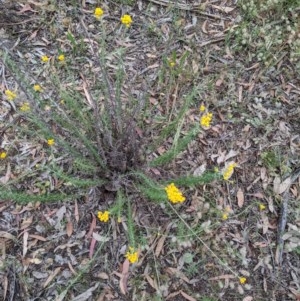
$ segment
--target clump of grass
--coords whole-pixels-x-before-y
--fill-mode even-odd
[[[249,60],[255,59],[263,62],[268,66],[279,60],[282,55],[289,54],[289,58],[295,65],[299,64],[300,57],[299,26],[299,5],[298,1],[275,0],[261,1],[254,0],[250,1],[241,0],[238,2],[241,9],[243,19],[237,26],[231,30],[230,35],[234,37],[233,49],[240,50],[244,48],[249,49]]]

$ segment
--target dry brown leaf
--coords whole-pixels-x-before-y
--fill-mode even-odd
[[[249,71],[254,69],[259,68],[260,64],[261,63],[255,63],[255,64],[248,68],[245,68],[246,71]]]
[[[226,161],[238,155],[238,152],[235,151],[231,149],[227,155],[225,157],[225,161]]]
[[[92,109],[95,109],[95,106],[94,101],[93,101],[87,88],[87,84],[85,80],[85,79],[81,73],[81,76],[83,80],[83,88],[86,99],[88,103]]]
[[[23,258],[24,258],[27,252],[28,248],[27,245],[28,247],[28,239],[29,235],[27,231],[25,231],[23,237]]]
[[[201,26],[202,31],[206,34],[208,34],[208,30],[207,32],[206,28],[208,20],[205,20],[203,23],[202,28]]]
[[[276,194],[279,194],[279,187],[281,182],[280,177],[276,176],[273,181],[273,189]]]
[[[74,214],[76,222],[78,223],[79,221],[79,213],[77,200],[75,200],[75,210]]]
[[[266,234],[268,230],[270,224],[269,223],[268,217],[264,215],[263,217],[262,215],[262,219],[263,225],[262,223],[263,229],[263,234]]]
[[[0,213],[5,210],[5,209],[9,206],[5,205],[1,207],[0,208]]]
[[[155,252],[155,256],[157,256],[158,257],[161,252],[163,248],[164,242],[173,224],[172,222],[168,224],[165,231],[164,230],[164,235],[160,238],[157,244]]]
[[[221,87],[224,81],[224,78],[219,78],[216,82],[216,84],[215,82],[216,87]]]
[[[155,251],[155,256],[158,257],[161,252],[163,248],[166,237],[166,235],[163,235],[158,241]]]
[[[35,30],[29,37],[28,39],[29,41],[35,39],[36,35],[37,37],[38,30]],[[45,44],[43,43],[42,43],[43,45]]]
[[[28,11],[35,12],[37,11],[34,11],[30,5],[30,3],[29,5],[28,3],[24,5],[21,10],[16,13],[19,15],[23,14],[23,13]]]
[[[27,219],[24,219],[21,224],[20,229],[21,230],[23,230],[27,228],[31,225],[33,220],[33,216],[31,216]]]
[[[269,207],[270,212],[274,213],[275,212],[274,203],[272,197],[270,197],[267,199],[268,205],[268,209]]]
[[[259,192],[258,193],[254,193],[253,196],[260,199],[264,199],[265,197],[265,195]]]
[[[7,276],[4,275],[3,278],[4,276],[4,280],[2,286],[3,284],[3,300],[6,300],[7,291],[8,287],[8,280]]]
[[[98,234],[99,233],[93,232],[93,237],[96,241],[103,242],[107,242],[111,239],[107,236],[103,236]]]
[[[194,170],[193,175],[194,176],[200,177],[206,170],[206,165],[208,164],[204,163],[202,165],[198,167]]]
[[[16,237],[9,233],[4,231],[0,231],[0,238],[4,238],[13,240],[17,238]]]
[[[64,205],[59,209],[58,209],[55,215],[57,216],[57,220],[55,224],[55,228],[58,229],[60,229],[62,227],[61,222],[63,219],[66,212],[66,206]]]
[[[232,12],[235,8],[235,7],[219,6],[215,5],[211,5],[212,7],[223,12],[227,13]]]
[[[243,298],[243,301],[252,301],[253,299],[253,297],[251,296],[245,296],[247,297]]]
[[[263,288],[266,293],[267,293],[268,289],[267,284],[267,280],[265,276],[263,278]]]
[[[175,292],[174,292],[170,294],[166,297],[166,300],[170,299],[182,293],[179,291]]]
[[[288,178],[284,180],[284,181],[280,183],[278,191],[279,194],[285,193],[284,192],[290,187],[291,183],[291,177],[288,177]]]
[[[76,241],[72,243],[61,244],[63,245],[58,245],[54,250],[55,253],[56,251],[61,249],[62,250],[68,248],[70,248],[76,246],[80,244],[79,241]]]
[[[103,272],[101,272],[95,275],[97,276],[95,277],[106,280],[109,279],[109,275]]]
[[[208,280],[215,280],[230,279],[234,279],[235,277],[234,275],[228,274],[223,274],[225,275],[221,275],[216,277],[209,278]]]
[[[190,301],[198,301],[196,299],[190,296],[184,292],[182,291],[180,291],[181,295],[186,299]]]
[[[91,259],[93,256],[96,243],[96,239],[93,237],[91,241],[91,242],[89,250],[89,258]]]
[[[298,192],[297,187],[293,186],[294,187],[290,187],[292,188],[290,189],[292,193],[295,198],[298,196]],[[0,211],[1,213],[1,209]]]
[[[29,258],[28,261],[30,263],[37,264],[41,264],[42,262],[42,260],[37,258]]]
[[[83,293],[79,295],[72,299],[72,301],[85,301],[91,297],[92,297],[93,290],[94,292],[98,287],[100,283],[98,281],[94,286],[90,288]]]
[[[243,98],[243,86],[239,86],[238,91],[238,102],[242,102]]]
[[[42,241],[45,241],[43,242],[47,241],[47,239],[39,235],[31,234],[29,234],[29,237],[32,238]]]
[[[7,165],[7,170],[5,176],[4,176],[0,178],[0,182],[3,184],[6,184],[9,180],[11,176],[11,168],[9,162]]]
[[[122,271],[120,280],[119,284],[122,295],[123,293],[125,296],[128,291],[127,287],[127,283],[129,275],[129,266],[130,264],[128,259],[126,259],[123,264],[122,267]]]
[[[147,280],[151,287],[155,289],[156,290],[158,290],[157,284],[155,280],[153,280],[147,273],[145,276]]]
[[[77,273],[74,269],[71,263],[68,261],[68,265],[70,270],[73,274],[74,275],[75,275],[76,277]]]
[[[290,287],[289,288],[291,292],[294,296],[296,299],[296,301],[300,301],[300,291],[296,291],[296,290]]]
[[[242,208],[244,204],[244,194],[241,188],[239,188],[237,192],[237,196],[238,204],[239,208]]]
[[[68,220],[66,227],[66,232],[69,238],[72,234],[73,232],[73,224],[69,216],[67,216],[67,220]]]
[[[49,276],[43,285],[43,288],[47,287],[50,283],[59,273],[62,268],[60,267],[59,267],[55,269]]]

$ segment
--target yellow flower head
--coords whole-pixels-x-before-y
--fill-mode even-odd
[[[199,109],[201,111],[199,112],[203,112],[207,109],[206,108],[202,103]]]
[[[65,57],[64,54],[61,54],[56,58],[61,62],[65,61]]]
[[[224,169],[223,174],[223,179],[227,181],[232,175],[234,171],[234,168],[238,165],[235,162],[228,164],[228,166]]]
[[[48,139],[47,142],[48,145],[50,146],[54,145],[55,142],[54,139]]]
[[[109,211],[103,211],[105,212],[99,211],[98,211],[97,215],[98,219],[102,222],[108,222],[110,213]]]
[[[125,256],[129,261],[131,263],[136,263],[138,260],[138,252],[134,249],[136,248],[130,247],[129,248],[129,249],[125,255]]]
[[[104,12],[101,8],[97,7],[96,9],[95,7],[94,16],[97,20],[99,20],[104,13]]]
[[[247,280],[245,277],[240,277],[239,280],[240,284],[245,284]]]
[[[33,87],[34,91],[38,92],[42,92],[42,89],[40,85],[39,84],[35,84]]]
[[[15,93],[10,90],[6,90],[5,93],[6,96],[9,101],[10,101],[14,100],[17,96],[16,93]]]
[[[42,62],[46,63],[47,62],[49,61],[49,57],[47,55],[43,55],[41,58]]]
[[[259,210],[262,211],[266,209],[266,206],[264,204],[260,203],[259,206]]]
[[[227,220],[228,218],[228,213],[223,213],[222,218],[223,220]]]
[[[20,109],[21,111],[26,112],[30,110],[30,106],[28,102],[24,102],[21,106]]]
[[[185,198],[181,192],[175,185],[176,184],[172,183],[165,187],[165,190],[167,194],[169,201],[175,204],[177,203],[181,203],[185,201]]]
[[[122,16],[121,19],[121,23],[125,25],[127,28],[130,27],[131,23],[132,23],[132,19],[130,15],[126,14]]]
[[[169,59],[169,65],[172,69],[176,64],[176,61],[175,61],[171,59],[170,61]]]
[[[212,113],[207,112],[207,113],[203,115],[200,119],[200,123],[203,128],[205,128],[205,129],[210,127],[210,124],[212,120],[212,115],[213,117]]]
[[[3,152],[0,152],[0,159],[5,159],[7,157],[7,153],[5,151],[1,151]]]

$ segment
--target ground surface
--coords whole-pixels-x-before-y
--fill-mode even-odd
[[[0,295],[6,300],[142,300],[245,300],[300,300],[300,207],[299,203],[300,181],[297,175],[300,148],[299,71],[288,55],[288,48],[279,48],[272,63],[267,65],[253,57],[251,48],[237,48],[237,42],[229,33],[230,28],[238,25],[242,17],[235,1],[210,1],[203,6],[180,2],[176,6],[162,0],[138,1],[131,6],[107,0],[99,5],[105,10],[104,23],[108,53],[108,67],[112,75],[116,65],[114,51],[121,46],[126,49],[125,67],[128,80],[124,86],[125,92],[130,87],[132,95],[151,94],[150,101],[160,115],[172,109],[193,87],[197,87],[197,93],[186,123],[199,122],[199,106],[204,103],[214,115],[211,128],[202,132],[170,166],[148,170],[158,179],[173,175],[191,174],[216,167],[221,170],[227,162],[235,161],[238,165],[230,181],[219,181],[185,190],[187,203],[177,209],[182,219],[194,228],[204,245],[185,230],[172,212],[167,212],[165,207],[140,200],[140,195],[133,195],[133,218],[138,227],[140,250],[140,258],[137,264],[130,267],[128,272],[124,259],[127,243],[125,234],[128,226],[125,217],[102,225],[96,219],[96,210],[103,210],[114,201],[109,193],[104,194],[95,188],[89,190],[84,196],[64,202],[17,204],[11,201],[0,201]],[[90,45],[101,39],[101,30],[93,15],[97,1],[52,1],[0,1],[0,48],[9,51],[22,71],[39,81],[43,87],[51,86],[49,74],[55,72],[64,74],[64,89],[76,89],[85,96],[83,77],[90,85],[98,81],[95,77],[96,58]],[[37,163],[46,164],[52,161],[37,141],[28,142],[26,138],[9,128],[1,137],[1,148],[10,150],[6,159],[1,161],[1,179],[2,186],[23,168]],[[175,59],[177,67],[183,57],[187,57],[180,69],[180,80],[170,84],[166,77],[160,82],[160,68],[166,58]],[[56,67],[49,68],[41,63],[41,55],[48,55],[53,61],[60,51],[71,59],[67,62],[76,78]],[[1,101],[1,128],[14,121],[14,109],[3,94]],[[1,65],[1,90],[19,86],[10,71]],[[25,191],[35,187],[34,194],[42,193],[47,187],[31,184],[36,181],[34,177],[30,183],[20,181],[19,188]],[[118,19],[126,12],[133,17],[133,23],[125,35]],[[279,217],[287,213],[287,223],[283,233],[284,251],[280,253],[278,227],[286,222]],[[48,174],[38,176],[49,180],[50,185],[59,185]],[[163,153],[168,146],[168,142],[153,154]],[[53,155],[64,161],[64,155],[55,150]],[[240,284],[237,276],[244,276],[247,280],[245,284]],[[68,31],[75,37],[76,51],[70,37]],[[228,208],[228,219],[221,218]],[[19,102],[27,96],[21,94]]]

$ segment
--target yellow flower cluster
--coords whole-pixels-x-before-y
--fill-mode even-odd
[[[60,54],[57,58],[60,62],[64,62],[65,61],[65,57],[64,54]]]
[[[121,19],[121,23],[123,24],[128,28],[129,28],[132,22],[132,19],[130,15],[126,14],[122,16]]]
[[[100,7],[96,7],[98,8],[95,8],[94,15],[94,17],[98,20],[101,18],[104,13],[104,12]]]
[[[47,142],[48,145],[50,146],[54,145],[55,142],[54,139],[48,139]]]
[[[7,153],[5,151],[1,151],[3,152],[0,152],[0,159],[5,159],[7,157]]]
[[[6,90],[5,93],[6,96],[9,101],[10,101],[14,100],[17,96],[16,93],[15,93],[10,90]]]
[[[202,127],[206,129],[210,127],[210,124],[212,120],[212,115],[213,117],[212,113],[207,112],[207,113],[203,115],[200,119],[200,123]]]
[[[176,61],[175,61],[171,59],[170,58],[169,62],[168,62],[170,67],[172,68],[176,65]]]
[[[94,12],[94,14],[95,18],[99,20],[104,13],[104,12],[101,8],[97,7]]]
[[[222,218],[223,220],[227,220],[228,218],[228,213],[223,213]]]
[[[181,203],[185,201],[185,197],[182,194],[180,190],[176,187],[174,183],[172,183],[165,187],[165,190],[167,194],[169,200],[173,203]]]
[[[259,206],[259,210],[262,211],[266,209],[266,206],[264,204],[260,203]]]
[[[125,255],[125,256],[129,261],[131,263],[136,263],[138,260],[138,252],[134,249],[136,248],[130,247],[129,248],[129,249]]]
[[[41,58],[42,62],[46,63],[47,62],[49,61],[49,57],[47,55],[43,55]]]
[[[229,215],[231,212],[231,208],[228,206],[227,206],[224,211],[222,215],[222,219],[225,220],[227,220],[229,216]]]
[[[202,104],[199,109],[201,111],[199,112],[204,112],[206,109],[206,107]]]
[[[38,92],[42,92],[42,89],[40,85],[39,84],[35,84],[33,87],[34,91]]]
[[[30,110],[30,106],[28,102],[24,102],[21,106],[20,109],[21,111],[26,112]]]
[[[247,280],[245,277],[240,277],[239,280],[240,284],[245,284]]]
[[[110,213],[108,212],[110,211],[103,211],[105,212],[99,211],[98,211],[97,215],[98,219],[102,222],[108,222]]]
[[[233,162],[234,163],[231,163],[224,169],[223,174],[223,179],[227,181],[232,175],[234,171],[234,169],[237,165],[237,164]]]

